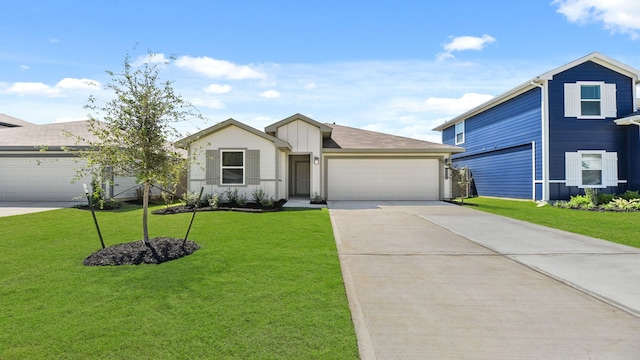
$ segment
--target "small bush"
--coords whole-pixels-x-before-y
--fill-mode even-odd
[[[229,203],[234,204],[238,204],[239,192],[238,188],[227,188],[224,192],[224,196]]]
[[[186,207],[193,208],[194,206],[195,208],[198,203],[198,199],[199,195],[197,193],[188,191],[182,194],[182,196],[181,203]]]
[[[243,195],[239,195],[235,201],[236,204],[242,207],[243,207],[247,204],[247,200],[245,196]]]
[[[621,198],[627,200],[640,199],[640,194],[638,191],[634,191],[628,190],[626,192],[618,196]]]
[[[209,205],[210,207],[215,209],[218,208],[220,201],[219,195],[216,193],[214,193],[208,200]]]
[[[570,208],[577,209],[590,209],[596,206],[594,205],[593,200],[590,196],[584,195],[578,195],[570,198],[568,205]]]
[[[615,195],[613,194],[600,193],[597,197],[597,204],[600,205],[604,205],[609,203],[614,199]]]
[[[273,207],[275,202],[275,199],[272,197],[266,198],[265,196],[260,202],[260,204],[262,207],[269,208]]]
[[[254,201],[254,202],[258,203],[262,203],[262,202],[267,196],[263,189],[255,189],[252,193],[252,197]]]

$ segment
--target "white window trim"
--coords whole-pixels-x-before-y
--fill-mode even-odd
[[[244,186],[246,182],[246,154],[244,149],[220,149],[220,185],[227,186]],[[242,166],[224,166],[223,161],[225,152],[242,152],[243,164]],[[225,169],[242,169],[243,171],[242,179],[242,183],[225,183],[223,173]]]
[[[564,98],[565,111],[565,117],[575,117],[578,119],[600,119],[613,118],[617,117],[617,108],[616,93],[617,89],[615,83],[607,83],[600,81],[578,81],[574,83],[564,83],[565,99]],[[600,99],[598,100],[600,103],[600,115],[582,115],[581,110],[581,102],[583,101],[581,97],[581,85],[596,85],[600,86]]]
[[[580,150],[576,152],[569,152],[565,153],[566,160],[565,169],[566,177],[565,184],[568,186],[576,186],[579,188],[605,188],[614,186],[618,186],[617,152],[609,152],[602,150]],[[583,154],[597,154],[601,155],[602,162],[601,167],[601,176],[602,184],[598,185],[583,185],[581,160]]]
[[[457,145],[465,143],[466,137],[465,125],[465,121],[461,121],[463,122],[456,123],[454,126],[454,137],[455,145]],[[458,142],[458,134],[462,134],[462,140]],[[458,127],[460,127],[462,131],[458,131]]]
[[[603,99],[605,90],[605,82],[587,81],[577,81],[576,83],[578,86],[578,103],[580,114],[577,118],[580,119],[602,119],[606,118],[604,108],[604,103]],[[594,100],[596,99],[582,99],[581,94],[581,85],[591,86],[596,85],[600,87],[600,99]],[[582,101],[596,102],[600,103],[600,115],[581,115],[581,105]]]

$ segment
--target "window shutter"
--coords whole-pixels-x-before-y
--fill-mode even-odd
[[[246,185],[260,185],[260,150],[246,150]]]
[[[602,93],[601,91],[602,99],[602,110],[603,116],[608,117],[617,117],[616,94],[616,84],[604,84],[602,87]]]
[[[219,150],[206,150],[205,171],[205,183],[208,185],[220,185],[220,159]]]
[[[575,83],[564,83],[564,97],[565,117],[578,117],[581,115],[580,98],[580,88],[579,84]]]
[[[566,152],[565,155],[565,176],[566,186],[581,186],[581,162],[579,153],[575,152]]]
[[[603,162],[602,167],[603,175],[603,186],[618,186],[618,161],[616,152],[607,152],[603,154]]]

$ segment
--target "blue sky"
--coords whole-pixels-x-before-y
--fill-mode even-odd
[[[174,89],[198,108],[208,122],[191,120],[177,126],[185,135],[232,117],[259,129],[298,112],[321,122],[334,123],[438,142],[440,137],[430,129],[449,119],[544,72],[596,51],[640,69],[640,3],[636,0],[591,0],[379,1],[208,0],[66,1],[23,0],[4,3],[0,16],[0,112],[38,124],[87,119],[86,102],[91,93],[99,99],[110,99],[103,87],[109,80],[106,70],[120,71],[127,52],[135,61],[149,50],[166,56],[175,55],[178,59],[163,70],[162,79],[174,81]]]

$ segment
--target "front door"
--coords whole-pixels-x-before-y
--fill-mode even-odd
[[[294,192],[296,196],[306,196],[310,195],[310,161],[300,161],[295,163],[295,190]]]

